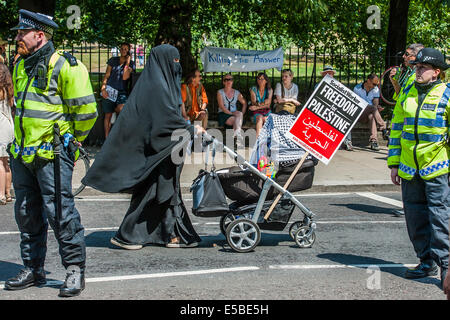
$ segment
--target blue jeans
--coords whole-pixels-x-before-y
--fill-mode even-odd
[[[72,190],[73,156],[65,147],[61,154],[61,190],[62,206],[61,221],[55,220],[56,212],[54,177],[54,162],[36,159],[34,164],[25,166],[21,160],[12,158],[11,163],[13,182],[16,197],[15,208],[15,219],[21,234],[21,241],[20,246],[22,259],[25,266],[34,269],[43,268],[47,249],[47,231],[49,222],[54,232],[59,245],[59,251],[63,265],[66,269],[69,265],[77,265],[84,272],[86,255],[83,225],[81,225],[80,216],[75,206]]]
[[[449,229],[450,207],[450,192],[448,174],[445,174],[430,180],[425,180],[416,175],[411,181],[402,178],[402,195],[406,222],[409,236],[418,258],[422,261],[433,259],[441,267],[448,268],[449,250]]]

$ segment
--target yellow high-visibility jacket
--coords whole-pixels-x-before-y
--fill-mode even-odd
[[[73,57],[59,50],[52,54],[47,67],[47,84],[45,89],[36,88],[35,76],[29,77],[25,70],[23,58],[16,64],[13,74],[14,94],[16,102],[16,113],[14,121],[15,129],[15,140],[10,150],[15,159],[20,156],[25,163],[31,163],[36,156],[50,160],[54,158],[53,151],[53,126],[56,121],[60,128],[61,135],[68,133],[75,137],[77,141],[82,142],[87,136],[97,118],[97,106],[90,81],[88,71],[84,65]]]
[[[396,104],[392,121],[389,145],[388,167],[398,166],[400,177],[410,181],[417,172],[424,180],[429,180],[438,176],[449,172],[450,147],[447,141],[449,135],[450,97],[450,84],[442,83],[435,85],[428,93],[419,107],[418,102],[418,92],[413,83],[405,88],[403,96]]]

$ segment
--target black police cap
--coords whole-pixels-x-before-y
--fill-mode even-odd
[[[33,29],[43,31],[53,36],[53,31],[59,27],[52,19],[52,17],[39,13],[32,12],[24,9],[19,9],[19,24],[10,30],[26,30]]]
[[[450,67],[445,61],[444,55],[438,50],[437,50],[433,48],[423,48],[423,49],[419,51],[414,62],[409,62],[413,65],[420,63],[425,64],[429,64],[433,66],[442,70],[445,70]]]

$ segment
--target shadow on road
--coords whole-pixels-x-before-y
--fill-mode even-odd
[[[116,231],[97,231],[89,234],[85,236],[86,247],[103,248],[120,249],[110,243],[110,239],[116,234]],[[287,244],[282,244],[280,245],[285,245],[296,246],[292,239],[287,232],[283,233],[261,233],[261,240],[258,246],[262,246],[269,247],[274,246],[279,246],[281,242],[290,242]],[[199,244],[199,248],[217,247],[221,248],[220,251],[227,252],[234,252],[229,246],[225,238],[225,236],[219,233],[218,235],[200,235],[202,240]]]
[[[110,239],[115,236],[116,232],[117,231],[97,231],[89,234],[85,237],[86,248],[87,247],[109,248],[118,248],[116,247],[110,243]]]
[[[7,280],[12,278],[16,276],[19,272],[21,270],[25,267],[25,266],[14,263],[3,261],[0,260],[0,282],[6,282]],[[47,283],[40,287],[47,287],[58,288],[62,285],[63,281],[50,278],[47,276],[51,273],[46,270],[46,272],[47,278],[46,276]]]
[[[399,216],[394,213],[399,210],[397,209],[391,208],[387,208],[378,206],[363,204],[350,203],[346,204],[330,204],[330,206],[346,207],[347,208],[356,211],[360,212],[364,212],[372,214],[388,214],[394,217],[398,217]]]
[[[267,247],[286,246],[299,248],[292,239],[287,232],[281,233],[267,233],[261,232],[261,239],[258,245],[254,250],[258,250],[258,247]],[[218,235],[219,239],[221,239],[220,243],[222,247],[219,251],[223,252],[232,253],[236,253],[228,244],[225,238],[226,237],[222,235]],[[288,243],[282,243],[284,242],[290,242]],[[204,237],[201,238],[204,239]]]
[[[349,254],[335,253],[326,253],[317,255],[318,258],[325,259],[341,264],[348,265],[357,265],[361,264],[366,265],[373,265],[375,266],[387,264],[399,264],[399,262],[388,261],[372,257],[361,256]],[[406,268],[392,267],[382,267],[383,272],[387,272],[398,277],[403,278]],[[434,284],[440,288],[440,278],[426,277],[428,278],[416,279],[407,279],[409,280],[418,282],[426,284]],[[360,266],[361,269],[367,269],[367,267]]]
[[[0,281],[5,281],[17,275],[22,268],[23,270],[23,265],[21,265],[9,262],[3,261],[0,260]]]

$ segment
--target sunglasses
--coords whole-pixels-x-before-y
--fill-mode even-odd
[[[233,81],[233,78],[225,78],[224,80],[225,82],[228,81]]]

